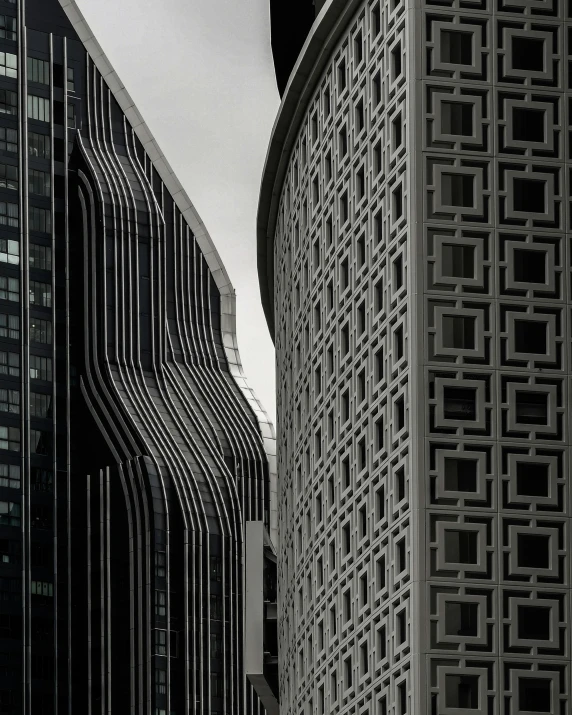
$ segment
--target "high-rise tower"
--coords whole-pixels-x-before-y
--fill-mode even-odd
[[[273,430],[242,376],[235,338],[234,292],[207,231],[72,0],[3,0],[0,4],[0,680],[0,712],[6,715],[120,714],[159,715],[259,713],[263,711],[245,678],[243,663],[243,530],[247,521],[259,521],[272,531]]]
[[[278,70],[290,72],[264,170],[259,211],[259,268],[263,302],[276,345],[278,366],[279,584],[281,695],[282,715],[351,713],[355,715],[516,715],[533,712],[559,715],[571,711],[571,502],[570,484],[571,294],[570,212],[572,77],[572,7],[563,0],[329,0],[316,4],[317,15],[294,61],[274,42]]]

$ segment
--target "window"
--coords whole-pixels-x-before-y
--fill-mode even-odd
[[[374,38],[375,37],[380,34],[381,30],[381,16],[380,3],[377,3],[375,7],[372,10],[371,17],[371,21]]]
[[[402,72],[402,57],[401,46],[399,43],[391,52],[391,65],[392,81],[396,80]]]
[[[345,90],[347,82],[347,71],[346,62],[343,58],[338,65],[338,80],[339,90],[341,94]]]
[[[340,266],[340,279],[342,291],[348,288],[349,282],[349,262],[347,257],[342,262]]]
[[[465,564],[478,564],[478,533],[475,531],[457,530],[449,529],[445,531],[445,561],[450,563]]]
[[[349,328],[347,324],[341,328],[341,349],[342,357],[344,357],[348,354],[350,349],[350,345]]]
[[[40,455],[50,455],[52,451],[52,433],[47,431],[32,429],[30,432],[30,444],[31,452]]]
[[[512,125],[513,139],[518,141],[533,142],[545,142],[545,119],[546,113],[542,110],[530,109],[522,107],[513,107],[512,118]]]
[[[27,100],[28,118],[40,121],[49,122],[50,120],[50,103],[49,99],[29,94]]]
[[[73,68],[67,66],[67,91],[70,92],[75,93],[76,90],[75,85],[75,73]]]
[[[550,617],[551,609],[546,607],[532,606],[526,606],[518,605],[518,637],[522,639],[533,640],[550,640],[551,636],[551,630]]]
[[[0,314],[0,337],[8,338],[18,340],[20,336],[19,323],[19,315],[14,315]]]
[[[12,502],[0,501],[0,526],[20,526],[21,511],[20,504]]]
[[[473,105],[465,102],[455,102],[443,101],[441,104],[441,130],[443,134],[463,136],[472,136],[473,132]]]
[[[52,307],[52,287],[50,284],[36,281],[30,281],[30,304],[46,307]]]
[[[47,597],[53,597],[53,584],[49,582],[43,581],[31,581],[31,595],[37,595]]]
[[[30,317],[30,340],[36,342],[48,344],[51,344],[52,340],[52,326],[51,321]]]
[[[366,184],[365,173],[363,166],[356,174],[356,184],[357,198],[359,202],[365,195],[365,188]]]
[[[444,407],[444,415],[445,419],[458,420],[476,420],[476,390],[473,388],[465,388],[445,386],[443,391]]]
[[[17,93],[13,91],[2,89],[0,89],[0,114],[7,114],[11,115],[16,116],[18,112],[18,108]]]
[[[31,417],[48,418],[52,416],[52,395],[33,392],[30,395],[30,407]]]
[[[4,449],[12,451],[20,451],[20,428],[0,426],[0,449]]]
[[[51,247],[35,244],[29,244],[29,260],[30,268],[34,268],[46,270],[51,270],[52,266],[51,255]]]
[[[406,556],[406,547],[405,538],[404,538],[396,544],[396,549],[397,573],[401,573],[406,570],[407,565]]]
[[[396,618],[397,624],[397,641],[399,644],[403,644],[407,637],[406,609],[404,609],[398,613]]]
[[[330,115],[331,111],[331,96],[330,89],[326,88],[324,92],[324,114],[327,119]]]
[[[43,469],[36,467],[32,467],[31,472],[31,486],[34,491],[49,492],[53,492],[53,472],[49,470]]]
[[[9,464],[0,464],[0,487],[19,489],[21,485],[20,466]]]
[[[517,493],[522,496],[539,497],[549,497],[549,465],[544,463],[517,462]]]
[[[6,412],[14,414],[20,414],[20,395],[19,390],[0,388],[0,412]]]
[[[373,105],[376,106],[380,104],[382,100],[382,85],[381,72],[378,72],[374,77],[372,81],[372,85]]]
[[[475,270],[474,247],[452,244],[444,244],[442,248],[442,274],[447,277],[468,278],[473,279]]]
[[[154,651],[156,655],[167,656],[167,631],[155,629],[153,632],[154,636]]]
[[[75,105],[71,103],[67,105],[67,123],[69,128],[76,128],[76,109]]]
[[[401,146],[402,142],[402,117],[400,112],[392,122],[392,145],[393,151],[397,150]]]
[[[358,385],[357,393],[358,397],[358,400],[360,403],[364,401],[366,397],[366,373],[364,368],[358,375],[357,381]]]
[[[546,209],[546,182],[535,179],[530,179],[514,178],[513,183],[514,208],[516,211],[540,213],[545,213]]]
[[[3,225],[11,227],[18,227],[19,223],[19,212],[18,205],[14,203],[0,202],[0,225]]]
[[[546,393],[528,392],[524,392],[516,391],[516,419],[519,424],[540,425],[544,425],[548,423],[548,397]]]
[[[519,711],[524,712],[549,713],[554,712],[552,704],[551,687],[552,681],[548,679],[520,677],[519,680]]]
[[[29,224],[30,230],[46,233],[51,233],[51,210],[38,208],[39,207],[29,206]]]
[[[166,617],[166,592],[162,590],[155,589],[155,615],[161,617]]]
[[[519,36],[512,36],[512,68],[518,70],[544,72],[544,39],[530,38]]]
[[[17,55],[5,52],[0,52],[0,75],[5,76],[11,78],[17,78]]]
[[[479,680],[479,676],[475,675],[465,675],[447,674],[445,686],[445,700],[447,708],[479,709],[479,690],[478,686]]]
[[[395,414],[396,430],[399,431],[405,428],[405,408],[403,395],[396,400],[395,405]]]
[[[16,302],[19,302],[19,278],[8,278],[0,275],[0,299]]]
[[[546,278],[546,252],[534,250],[523,250],[515,249],[513,255],[514,278],[516,282],[545,284]]]
[[[51,155],[51,145],[49,136],[33,132],[29,132],[28,137],[29,155],[35,157],[45,159],[50,159]]]
[[[455,174],[443,173],[441,177],[442,199],[442,203],[447,206],[462,207],[474,207],[474,176],[465,174]]]
[[[478,636],[478,603],[465,602],[445,601],[445,634],[455,636],[474,637]]]
[[[350,462],[349,457],[345,457],[342,462],[341,468],[342,476],[342,480],[343,488],[345,489],[349,487],[351,483],[351,475]]]
[[[444,348],[462,349],[471,350],[475,349],[475,332],[476,322],[475,318],[462,316],[444,315],[442,323],[443,334],[442,336]]]
[[[469,32],[442,30],[440,40],[440,56],[441,62],[446,63],[468,65],[472,65],[473,49],[473,34]]]
[[[339,151],[341,158],[345,157],[348,151],[348,139],[347,130],[345,126],[339,131],[338,139],[339,147]]]
[[[541,354],[545,355],[547,351],[547,323],[538,321],[529,321],[515,320],[514,326],[515,334],[515,344],[516,352],[534,354]]]
[[[17,39],[16,28],[16,19],[15,17],[0,15],[0,38],[14,41]]]
[[[51,358],[34,355],[30,355],[29,359],[30,369],[30,379],[36,379],[46,381],[52,381],[52,363]]]
[[[155,691],[156,695],[165,695],[167,691],[167,685],[166,687],[167,679],[167,674],[166,670],[155,668]]]
[[[27,65],[28,69],[28,81],[49,85],[50,81],[49,63],[43,60],[30,57],[29,56]]]
[[[465,492],[471,492],[473,493],[477,491],[477,460],[467,459],[445,458],[444,465],[444,482],[446,491]]]
[[[18,190],[18,167],[4,164],[0,164],[0,188]]]
[[[376,446],[376,450],[379,451],[383,448],[384,442],[384,431],[383,418],[381,417],[377,419],[375,424]]]
[[[356,244],[357,250],[357,259],[358,267],[360,268],[364,266],[366,261],[366,254],[365,237],[362,233]]]
[[[356,34],[354,38],[354,46],[355,60],[357,65],[361,64],[363,60],[363,36],[361,31]]]
[[[40,196],[49,197],[51,193],[51,177],[49,173],[33,169],[29,169],[29,192]]]
[[[523,533],[519,533],[517,543],[518,565],[520,567],[531,569],[547,569],[550,565],[550,537],[546,535],[535,535]]]
[[[13,129],[4,127],[0,127],[0,150],[8,152],[16,153],[18,149],[18,133],[16,129]]]
[[[355,119],[356,133],[358,134],[364,129],[365,125],[364,104],[363,100],[361,100],[356,104],[355,111]]]
[[[404,352],[404,343],[403,326],[401,325],[395,329],[394,334],[394,346],[395,360],[398,361],[403,358]]]
[[[0,239],[0,262],[4,262],[17,265],[19,262],[19,246],[18,242],[14,240],[4,239]]]
[[[393,214],[392,219],[395,223],[403,214],[403,187],[400,183],[392,193],[392,206]]]

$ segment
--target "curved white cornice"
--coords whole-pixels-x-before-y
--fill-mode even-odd
[[[225,352],[232,376],[242,392],[259,423],[269,464],[271,491],[271,535],[275,544],[277,536],[276,490],[276,452],[274,428],[262,405],[248,384],[244,375],[237,344],[236,323],[235,292],[222,261],[208,232],[191,201],[175,174],[125,87],[110,63],[74,0],[58,0],[77,34],[135,132],[168,191],[194,234],[221,295],[221,327]]]
[[[317,83],[321,79],[323,71],[339,39],[363,0],[326,0],[312,27],[289,79],[272,132],[262,177],[257,220],[257,239],[258,271],[262,303],[271,335],[274,339],[274,236],[281,193],[291,151],[297,138],[300,125],[305,115]]]

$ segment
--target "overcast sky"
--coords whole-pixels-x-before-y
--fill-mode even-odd
[[[273,420],[275,412],[274,353],[261,306],[256,267],[256,215],[261,175],[270,133],[279,104],[271,56],[269,32],[269,0],[100,0],[76,0],[112,64],[134,100],[205,224],[221,256],[237,294],[237,326],[239,348],[246,377]]]

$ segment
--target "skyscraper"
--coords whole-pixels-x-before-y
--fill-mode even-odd
[[[264,306],[277,351],[278,401],[280,692],[283,714],[426,715],[565,713],[571,708],[570,551],[570,307],[570,160],[572,9],[563,0],[427,0],[422,2],[325,0],[296,59],[278,58],[285,93],[271,140],[262,183],[258,222],[259,272]]]
[[[245,678],[243,663],[243,532],[246,522],[259,521],[272,532],[273,430],[242,375],[235,337],[234,292],[207,231],[72,0],[6,0],[0,3],[0,504],[0,712],[6,715],[85,713],[166,715],[259,713],[263,711]]]

